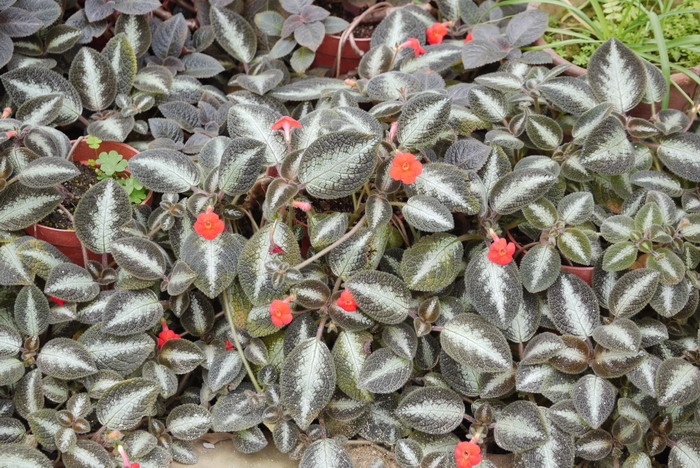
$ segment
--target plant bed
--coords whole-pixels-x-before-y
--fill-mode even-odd
[[[283,0],[262,11],[260,5],[206,1],[69,3],[63,11],[51,0],[21,0],[0,7],[0,74],[3,90],[0,130],[0,465],[42,467],[168,468],[174,465],[297,465],[301,468],[334,467],[448,468],[700,466],[698,308],[700,301],[700,129],[696,113],[664,108],[646,120],[632,115],[643,99],[664,100],[663,73],[618,39],[605,40],[590,57],[585,77],[573,78],[533,44],[548,28],[547,14],[521,5],[440,1],[438,11],[412,4],[387,7],[352,78],[338,79],[311,64],[326,33],[349,36],[355,26],[309,0]],[[28,227],[50,223],[56,209],[69,214],[81,254],[93,251],[99,258],[75,263],[48,241],[26,235]],[[137,152],[126,162],[117,152],[101,151],[97,140],[129,142]],[[85,167],[70,160],[85,139],[94,152]],[[131,190],[141,184],[159,203],[142,205]],[[579,277],[564,266],[587,266],[591,279]],[[78,200],[73,211],[64,205],[68,191]]]

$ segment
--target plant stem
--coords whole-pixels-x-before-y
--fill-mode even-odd
[[[84,136],[79,136],[74,142],[69,152],[66,156],[66,159],[70,161],[74,152],[79,144],[84,140]]]
[[[320,340],[323,334],[324,329],[326,323],[328,319],[328,315],[322,318],[322,319],[317,330],[316,337],[317,340]]]
[[[225,314],[227,318],[233,337],[235,347],[241,358],[251,381],[257,391],[260,393],[262,390],[244,354],[243,349],[238,338],[237,331],[234,322],[227,291],[225,289],[221,295],[221,296]]]
[[[332,250],[336,247],[344,242],[359,230],[359,229],[364,223],[366,219],[364,215],[356,224],[352,229],[345,234],[339,239],[327,247],[323,249],[311,257],[295,266],[294,268],[299,270],[306,266],[310,264],[317,259],[321,257]]]
[[[86,247],[85,246],[82,241],[79,240],[83,259],[84,267],[87,269],[89,259]],[[58,207],[68,218],[74,225],[74,217],[70,212],[63,204],[59,204]]]

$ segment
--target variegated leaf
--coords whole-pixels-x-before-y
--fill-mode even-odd
[[[605,458],[611,451],[613,447],[613,439],[609,432],[602,429],[594,429],[583,434],[576,442],[576,455],[584,459],[584,460],[595,461]]]
[[[643,392],[655,398],[656,394],[655,382],[657,370],[663,360],[653,355],[647,355],[636,368],[633,369],[626,375],[632,384]]]
[[[589,265],[593,254],[591,241],[587,235],[581,230],[573,228],[567,228],[557,239],[557,246],[562,255],[572,261],[579,264],[585,265]]]
[[[217,6],[213,6],[210,10],[209,18],[213,27],[217,42],[222,46],[227,53],[244,63],[250,63],[255,55],[257,47],[257,40],[255,32],[250,24],[242,17],[230,9]]]
[[[451,102],[449,97],[433,94],[423,94],[410,99],[403,107],[398,122],[398,128],[397,139],[403,149],[409,149],[422,148],[428,146],[435,141],[446,128]]]
[[[401,62],[400,66],[401,72],[413,73],[421,70],[428,69],[436,73],[438,73],[446,70],[459,61],[461,56],[461,47],[454,44],[442,43],[444,44],[427,45],[425,48],[425,53],[417,57],[411,55]]]
[[[397,71],[387,71],[389,72],[379,74],[368,81],[365,90],[369,98],[374,101],[383,101],[398,100],[403,96],[417,93],[421,91],[421,83],[416,77],[408,73]]]
[[[402,322],[406,317],[411,304],[411,297],[410,292],[404,283],[397,277],[388,273],[376,271],[368,271],[356,274],[347,281],[346,286],[351,292],[362,312],[377,321],[387,324],[396,324]]]
[[[628,216],[622,215],[615,215],[607,218],[605,220],[601,226],[601,234],[605,240],[611,243],[621,242],[629,240],[631,232],[635,229],[634,219]]]
[[[71,162],[59,157],[43,157],[31,161],[27,166],[23,168],[19,175],[19,182],[24,185],[31,188],[49,188],[55,185],[60,184],[76,176],[81,173]]]
[[[463,246],[457,237],[450,234],[438,233],[420,239],[404,253],[401,263],[401,275],[410,289],[421,291],[437,291],[452,283],[459,272],[458,267],[463,255]]]
[[[608,301],[609,311],[618,317],[631,317],[643,309],[655,294],[659,280],[660,275],[655,271],[645,268],[630,271],[624,275],[617,281],[612,289]]]
[[[671,449],[669,456],[668,463],[669,468],[691,468],[700,465],[700,437],[692,436],[685,436],[680,439]]]
[[[39,288],[33,285],[29,285],[22,288],[17,295],[14,304],[14,319],[19,331],[24,335],[29,336],[38,336],[45,332],[49,325],[49,317],[50,313],[48,300]]]
[[[549,229],[556,223],[559,218],[559,214],[556,207],[552,202],[545,198],[541,198],[522,208],[523,214],[528,222],[536,228],[541,229]]]
[[[557,209],[563,221],[570,225],[577,225],[582,224],[590,219],[593,214],[594,206],[593,195],[589,192],[576,192],[568,195],[561,199],[557,205]]]
[[[127,237],[115,240],[111,244],[111,252],[119,266],[125,270],[131,275],[144,280],[154,280],[161,279],[165,273],[166,265],[166,259],[164,253],[156,243],[144,237]]]
[[[133,176],[146,187],[152,190],[165,193],[179,193],[187,191],[200,182],[200,173],[198,168],[188,157],[177,151],[164,149],[156,149],[142,152],[129,160],[129,168]]]
[[[572,392],[572,399],[577,411],[590,427],[597,429],[605,422],[612,412],[615,406],[616,394],[617,390],[610,382],[600,377],[593,375],[586,375],[578,380]]]
[[[324,438],[316,441],[307,447],[299,463],[299,468],[313,468],[322,466],[329,468],[352,468],[353,464],[350,457],[346,451],[342,448],[340,444],[333,439],[328,439]]]
[[[262,422],[265,406],[257,402],[251,400],[244,394],[236,392],[237,393],[231,393],[222,398],[218,399],[216,404],[211,408],[212,424],[212,429],[219,432],[238,431],[248,429]]]
[[[383,329],[382,334],[382,340],[393,352],[399,356],[409,359],[413,359],[415,356],[417,348],[417,339],[415,331],[408,325],[404,323],[393,326],[388,326]]]
[[[670,285],[675,285],[682,281],[686,270],[683,262],[670,248],[660,248],[655,251],[657,255],[648,257],[646,267],[660,273],[659,281],[663,284]]]
[[[658,404],[661,406],[679,406],[686,405],[700,398],[700,370],[694,365],[681,358],[673,358],[665,359],[659,366],[656,373],[655,386]]]
[[[12,184],[0,193],[0,229],[11,231],[21,230],[34,224],[40,221],[52,212],[63,201],[63,197],[55,188],[37,189],[30,189],[20,184]]]
[[[603,255],[602,262],[602,266],[605,271],[611,272],[627,270],[637,259],[638,249],[635,244],[627,241],[617,242],[606,249]]]
[[[610,116],[598,123],[588,134],[585,140],[579,162],[587,169],[605,175],[619,175],[629,171],[634,167],[635,155],[634,148],[628,139],[624,128],[617,118]]]
[[[518,312],[507,328],[504,329],[504,333],[507,339],[516,343],[524,343],[530,340],[537,330],[540,325],[542,310],[546,306],[546,302],[540,300],[536,295],[528,293],[524,293],[523,300],[518,308]]]
[[[453,391],[448,389],[435,387],[424,387],[412,391],[402,398],[394,413],[407,425],[422,432],[429,434],[446,434],[452,432],[461,422],[464,416],[465,407],[461,397]]]
[[[430,196],[436,199],[451,211],[457,211],[472,214],[479,212],[479,201],[476,195],[470,189],[471,178],[467,172],[457,169],[452,165],[441,163],[431,163],[423,166],[422,172],[412,184],[405,186],[407,194],[412,197],[418,195]]]
[[[181,440],[195,440],[207,432],[211,425],[211,416],[208,410],[201,406],[193,404],[186,404],[175,407],[168,415],[166,426],[173,436]]]
[[[114,74],[117,93],[130,93],[137,70],[136,55],[126,33],[122,33],[116,35],[110,40],[102,51],[102,55],[106,58]]]
[[[132,218],[131,203],[128,195],[122,186],[113,179],[108,178],[91,187],[81,198],[74,213],[74,222],[76,234],[86,248],[96,253],[106,253],[111,251],[111,242],[115,240],[121,235],[120,228]]]
[[[688,280],[684,280],[675,285],[658,284],[654,295],[649,302],[651,306],[657,313],[663,317],[669,318],[679,313],[689,301],[691,292],[691,285]]]
[[[556,354],[559,350],[563,349],[565,345],[561,338],[553,333],[549,332],[543,332],[533,337],[526,346],[521,360],[521,364],[531,365],[534,364],[541,364],[546,362]]]
[[[158,395],[158,388],[155,383],[139,378],[122,381],[108,389],[96,404],[96,415],[101,424],[113,430],[124,430],[131,429],[140,423],[143,417],[149,415]]]
[[[488,122],[501,122],[507,116],[508,110],[507,100],[504,94],[498,91],[481,86],[475,86],[469,90],[468,97],[468,101],[471,108],[476,114],[480,118]]]
[[[117,34],[122,33],[126,34],[128,40],[136,56],[139,57],[145,53],[149,49],[152,38],[152,32],[145,15],[132,15],[124,14],[118,16],[115,26],[115,31]]]
[[[41,349],[37,359],[37,367],[45,374],[59,379],[72,380],[83,378],[94,373],[98,370],[94,361],[82,343],[66,338],[54,338],[45,344]]]
[[[543,291],[547,289],[555,282],[559,275],[561,264],[561,259],[557,251],[553,246],[546,244],[539,244],[529,249],[522,259],[520,266],[520,271],[523,285],[529,293],[535,293]]]
[[[309,146],[305,151],[299,164],[299,181],[304,184],[307,192],[314,197],[325,199],[333,199],[343,197],[352,193],[367,182],[375,164],[375,146],[378,142],[378,137],[351,131],[341,131],[322,136]]]
[[[30,99],[41,96],[58,94],[63,96],[62,108],[54,124],[66,124],[74,122],[82,113],[82,105],[80,96],[76,89],[64,78],[56,72],[40,66],[27,66],[15,69],[2,75],[1,79],[6,91],[11,97],[14,104],[20,106]]]
[[[235,105],[229,111],[227,122],[229,133],[232,137],[249,138],[259,141],[264,144],[266,148],[265,155],[265,161],[268,166],[281,163],[285,156],[287,151],[287,146],[282,133],[278,130],[272,130],[271,127],[282,115],[278,112],[267,107],[259,105]]]
[[[503,409],[496,420],[494,431],[495,442],[502,448],[509,451],[520,452],[534,448],[540,445],[548,440],[550,436],[547,429],[543,414],[541,409],[533,403],[528,401],[517,401],[510,404]]]
[[[168,367],[176,374],[186,374],[197,368],[205,359],[204,352],[195,344],[189,340],[181,339],[171,339],[166,341],[162,347],[158,358],[160,363]]]
[[[552,150],[558,147],[561,143],[563,139],[563,130],[557,122],[551,118],[543,115],[534,114],[527,116],[525,128],[528,137],[537,148],[547,150]]]
[[[514,262],[504,265],[499,265],[488,260],[486,252],[482,252],[473,257],[466,269],[465,278],[465,283],[468,296],[476,311],[500,328],[507,328],[517,314],[523,299],[518,270]]]
[[[85,108],[95,111],[103,110],[113,102],[117,93],[117,79],[108,59],[94,49],[87,47],[82,47],[72,61],[69,73],[70,81],[77,91]]]
[[[337,376],[337,383],[339,388],[347,395],[357,401],[371,401],[373,397],[370,391],[358,387],[361,372],[367,357],[364,347],[367,340],[371,340],[372,336],[366,332],[360,332],[342,331],[338,336],[333,347],[332,354],[334,360]]]
[[[44,454],[35,448],[30,447],[21,443],[11,443],[9,444],[4,444],[0,456],[0,464],[17,468],[50,468],[54,465]]]
[[[405,385],[411,375],[412,369],[412,360],[398,356],[387,348],[380,348],[365,358],[359,374],[357,384],[358,388],[365,390],[371,393],[391,393],[396,391]]]
[[[588,362],[590,366],[598,376],[608,379],[619,377],[628,373],[633,370],[644,360],[647,355],[643,350],[633,351],[624,351],[607,349],[597,344],[594,351],[593,359]]]
[[[460,363],[485,372],[496,372],[510,369],[512,365],[512,356],[506,340],[502,333],[493,325],[481,316],[474,314],[460,314],[448,321],[440,335],[440,343],[444,351],[451,357]]]
[[[555,183],[556,177],[546,170],[538,169],[523,169],[508,174],[500,178],[492,188],[489,195],[489,202],[492,208],[499,214],[510,214],[514,213],[535,201],[544,195]]]
[[[574,115],[580,115],[596,106],[597,102],[591,89],[585,81],[572,77],[567,76],[563,77],[559,77],[545,81],[539,85],[539,89],[545,98],[556,107]]]
[[[155,348],[154,340],[144,333],[121,337],[102,332],[102,325],[94,325],[81,335],[78,341],[84,345],[95,361],[99,369],[109,369],[127,375],[140,367]]]
[[[195,233],[189,235],[183,246],[182,260],[198,275],[194,285],[210,298],[214,298],[232,283],[235,278],[238,268],[238,261],[245,242],[242,236],[225,232],[212,240],[208,240]]]
[[[170,93],[173,87],[173,75],[168,68],[157,65],[149,65],[138,72],[134,78],[133,85],[138,90],[148,93],[159,95]]]
[[[255,233],[246,243],[240,254],[238,262],[238,274],[241,287],[250,301],[255,305],[267,305],[285,290],[286,283],[278,287],[273,287],[272,273],[268,272],[266,266],[270,260],[280,260],[292,265],[300,264],[301,258],[297,241],[291,229],[284,223],[274,222],[268,224]],[[278,246],[284,251],[281,253],[272,253],[274,246]]]
[[[244,138],[237,138],[232,140],[226,147],[221,156],[221,162],[219,166],[219,188],[229,195],[236,195],[246,193],[253,185],[260,174],[265,158],[265,145],[256,140]]]
[[[454,228],[454,221],[451,213],[445,206],[436,199],[432,197],[424,195],[416,195],[408,199],[405,206],[402,207],[402,213],[406,221],[415,228],[427,232],[441,232],[450,230]]]
[[[334,392],[336,384],[336,373],[331,354],[325,344],[314,337],[301,343],[286,357],[280,373],[281,402],[292,417],[302,430],[307,429],[311,423],[330,400]]]
[[[46,281],[44,289],[45,294],[56,297],[65,301],[74,302],[86,302],[95,298],[100,293],[100,288],[87,270],[71,263],[62,263],[52,269]]]
[[[243,366],[243,362],[238,352],[233,350],[228,350],[216,355],[212,361],[205,379],[208,386],[212,391],[217,392],[230,383],[239,375]]]
[[[58,94],[50,94],[26,100],[17,110],[16,118],[22,121],[26,124],[35,125],[47,125],[54,121],[60,113],[63,106],[63,96]]]
[[[642,335],[638,326],[631,320],[624,318],[619,318],[607,325],[598,326],[593,332],[592,337],[596,342],[609,349],[625,351],[637,351],[641,345]]]
[[[144,289],[135,291],[121,290],[111,296],[104,310],[102,322],[102,330],[107,333],[118,336],[126,336],[141,333],[155,326],[160,320],[163,315],[164,309],[157,296],[152,290]]]
[[[309,78],[307,79],[298,81],[281,86],[270,92],[268,95],[284,101],[303,101],[318,100],[327,93],[331,93],[338,90],[345,90],[349,89],[349,85],[345,84],[343,80],[328,78]]]
[[[375,29],[376,32],[372,35],[371,47],[375,47],[384,44],[390,47],[394,47],[403,42],[410,37],[417,38],[419,42],[425,43],[425,26],[409,11],[402,9],[398,9],[385,17]]]
[[[572,274],[562,272],[556,281],[547,291],[547,298],[552,315],[551,318],[559,331],[581,337],[587,337],[591,335],[594,328],[600,324],[600,312],[598,303],[594,292],[584,281]]]
[[[700,136],[692,133],[678,133],[660,139],[660,145],[657,151],[658,157],[671,172],[689,181],[696,182],[700,182],[700,164],[696,156],[700,150]]]
[[[599,101],[611,103],[616,111],[625,112],[636,106],[643,99],[646,89],[646,74],[644,64],[633,51],[618,39],[613,38],[601,45],[591,57],[588,66],[588,72],[587,77],[593,93]]]

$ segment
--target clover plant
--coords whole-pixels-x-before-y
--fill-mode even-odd
[[[517,11],[506,25],[496,10],[484,36],[451,3],[441,1],[439,18],[414,5],[394,10],[378,25],[355,76],[339,79],[290,73],[285,63],[271,54],[239,5],[218,1],[182,15],[151,3],[118,2],[105,8],[150,7],[154,13],[109,14],[88,24],[115,21],[114,34],[103,51],[77,46],[71,63],[59,56],[53,68],[27,65],[2,74],[8,107],[0,123],[0,463],[42,467],[160,467],[198,462],[197,443],[229,440],[245,455],[272,445],[305,468],[352,466],[358,445],[375,454],[374,465],[494,468],[498,454],[520,467],[610,466],[683,468],[700,465],[700,359],[698,325],[700,242],[700,141],[694,114],[656,108],[666,90],[662,73],[615,38],[593,53],[585,79],[567,77],[519,49],[533,39],[541,18]],[[105,177],[84,193],[73,214],[75,233],[86,255],[80,264],[71,263],[58,248],[23,231],[62,205],[60,184],[76,176],[70,134],[77,129],[93,148],[108,133],[143,150],[127,162],[132,181],[155,193],[153,206],[134,204],[118,179],[122,162],[109,152],[96,155]],[[466,74],[465,47],[488,47],[481,40],[504,45],[500,64]],[[230,78],[189,76],[191,54],[214,57]],[[652,103],[653,115],[645,120],[629,114],[641,102]],[[592,268],[591,284],[565,270],[572,265]]]

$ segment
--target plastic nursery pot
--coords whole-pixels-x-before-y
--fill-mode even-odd
[[[36,224],[24,230],[30,235],[38,239],[46,241],[54,246],[74,263],[83,266],[83,258],[81,244],[74,230],[60,229],[50,227],[39,224]],[[140,152],[125,143],[103,141],[97,151],[100,152],[104,151],[108,152],[113,150],[121,154],[127,161]],[[89,159],[96,159],[95,150],[89,147],[86,141],[82,140],[78,145],[73,153],[72,158],[75,161],[86,165]],[[90,260],[101,261],[103,255],[94,253],[88,250],[88,257]],[[150,206],[152,202],[153,193],[149,192],[147,198],[141,203]]]
[[[676,73],[671,75],[671,80],[675,83],[690,97],[695,100],[700,94],[700,85],[683,73]],[[550,48],[543,49],[551,56],[554,66],[563,65],[570,65],[563,74],[574,77],[579,77],[587,73],[586,69],[574,64],[562,57]],[[670,85],[669,109],[675,109],[683,111],[690,107],[690,103],[674,85]],[[641,103],[627,113],[632,116],[646,119],[650,118],[652,114],[650,105],[645,103]],[[536,9],[540,7],[540,2],[532,2],[528,4],[528,9]],[[543,46],[548,44],[542,38],[539,38],[535,43],[536,46]],[[700,74],[700,65],[690,69],[693,73]],[[657,110],[660,110],[660,105],[656,105]]]
[[[339,58],[340,62],[340,73],[344,74],[358,67],[362,56],[358,54],[352,46],[351,41],[354,41],[357,46],[363,53],[369,51],[370,48],[371,38],[349,38],[344,44]],[[336,60],[341,36],[328,34],[323,41],[317,50],[312,67],[328,67],[335,70]]]
[[[561,265],[561,271],[574,274],[585,282],[590,286],[592,286],[592,279],[594,267],[590,266],[583,266],[579,267],[577,266]],[[522,246],[515,238],[510,231],[506,231],[506,236],[508,240],[516,245],[516,251],[520,250]],[[523,255],[527,252],[527,248],[520,253]]]

